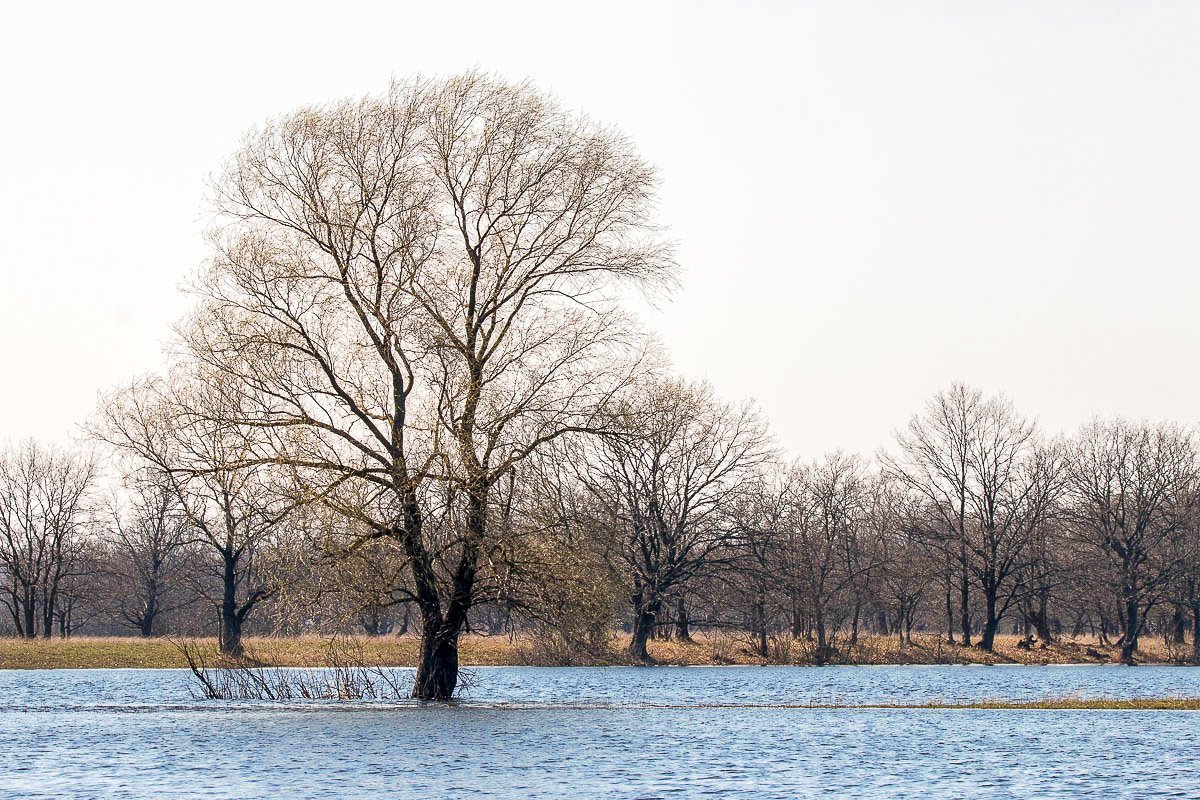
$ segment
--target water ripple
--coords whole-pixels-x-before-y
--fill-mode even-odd
[[[775,799],[819,797],[920,798],[1195,797],[1199,764],[1196,714],[1146,711],[1032,711],[808,708],[812,703],[959,702],[987,699],[1026,700],[1066,695],[1136,697],[1200,695],[1200,669],[1058,668],[968,669],[952,668],[480,669],[468,697],[455,704],[336,702],[277,703],[194,701],[183,672],[126,670],[0,673],[0,798],[362,798],[604,798],[735,797]]]

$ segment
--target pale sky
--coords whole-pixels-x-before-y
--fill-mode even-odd
[[[23,3],[6,5],[0,28],[0,436],[67,440],[95,406],[97,392],[159,366],[170,325],[187,307],[179,287],[203,260],[204,181],[235,148],[244,129],[300,105],[383,91],[391,76],[444,75],[475,67],[513,79],[530,78],[568,104],[621,128],[662,175],[661,210],[685,270],[683,290],[646,322],[660,333],[681,373],[710,379],[727,398],[756,398],[788,452],[811,457],[837,447],[871,453],[935,391],[958,379],[1008,396],[1051,431],[1068,430],[1095,414],[1200,421],[1200,328],[1195,317],[1200,283],[1200,4],[1131,2],[813,3],[326,2],[317,3]]]

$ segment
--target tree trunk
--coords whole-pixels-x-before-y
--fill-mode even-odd
[[[55,606],[52,596],[48,591],[43,590],[42,597],[42,638],[47,639],[51,638],[54,630]]]
[[[961,642],[963,646],[971,646],[971,627],[969,601],[969,574],[965,538],[964,538],[961,545],[960,562],[960,609],[961,631]]]
[[[1120,661],[1131,666],[1134,662],[1134,655],[1138,648],[1138,632],[1140,625],[1139,607],[1136,597],[1131,595],[1126,598],[1123,620],[1124,630],[1121,642]]]
[[[444,702],[451,699],[457,686],[459,670],[458,643],[458,630],[451,630],[438,619],[427,619],[422,630],[420,653],[412,694],[415,699]]]
[[[947,642],[955,645],[953,603],[952,598],[953,576],[950,567],[949,557],[947,555],[945,581],[945,606],[947,630]]]
[[[652,605],[639,602],[640,598],[635,595],[635,610],[633,630],[628,654],[636,661],[643,663],[653,662],[647,650],[647,643],[655,628],[657,621],[657,615]]]
[[[1173,609],[1168,639],[1171,644],[1181,645],[1185,642],[1186,616],[1182,607],[1177,605]]]
[[[859,627],[861,612],[861,601],[856,599],[854,606],[851,633],[849,643],[852,647],[857,644],[859,635]]]
[[[686,606],[685,598],[681,595],[677,602],[675,628],[676,638],[681,641],[686,642],[691,642],[692,638],[690,634],[690,622]]]
[[[360,623],[368,636],[381,636],[391,632],[393,625],[385,609],[377,604],[372,603],[367,605],[360,614]]]
[[[986,614],[984,627],[979,645],[982,650],[989,652],[993,650],[995,637],[1000,621],[996,613],[996,598],[994,589],[990,587],[985,592],[985,606]]]
[[[445,607],[439,597],[432,560],[420,542],[421,518],[415,497],[410,491],[405,504],[405,516],[401,538],[413,559],[410,568],[413,574],[422,618],[421,645],[412,694],[415,699],[430,701],[449,701],[456,689],[459,675],[458,639],[464,629],[474,598],[473,592],[479,548],[487,529],[487,481],[477,480],[468,487],[466,530],[458,565],[453,577],[453,591]]]
[[[817,639],[816,658],[817,665],[824,665],[828,662],[830,654],[830,649],[827,640],[827,634],[824,617],[823,608],[818,604],[816,608],[815,619],[815,623]]]
[[[1193,603],[1191,607],[1192,621],[1192,659],[1194,664],[1200,665],[1200,603]]]
[[[244,655],[244,648],[242,642],[242,625],[241,621],[236,613],[227,613],[223,605],[221,614],[219,644],[219,652],[229,656],[239,658]]]
[[[36,638],[35,611],[35,600],[32,591],[27,589],[25,593],[25,600],[23,609],[24,615],[24,627],[23,634],[25,638],[32,639]]]
[[[244,653],[242,642],[242,619],[238,613],[236,598],[236,556],[227,551],[223,555],[223,586],[219,638],[219,650],[222,654],[240,658]]]
[[[755,648],[760,656],[764,658],[768,657],[768,642],[766,628],[765,599],[761,590],[757,595],[752,608],[751,629],[751,634],[755,644]]]
[[[141,637],[148,638],[154,636],[154,625],[158,612],[158,606],[156,600],[152,594],[149,600],[139,622],[139,633]]]
[[[1053,640],[1048,611],[1048,601],[1047,592],[1043,590],[1037,593],[1037,604],[1034,610],[1034,616],[1033,620],[1036,634],[1039,639],[1043,642],[1049,642]]]
[[[17,593],[15,589],[7,591],[11,602],[6,604],[10,616],[13,622],[15,634],[19,637],[23,637],[23,632],[21,614],[21,607]]]

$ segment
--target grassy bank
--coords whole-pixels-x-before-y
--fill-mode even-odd
[[[967,702],[933,701],[918,703],[811,703],[789,704],[785,703],[741,704],[714,703],[681,705],[680,708],[749,709],[876,710],[1086,710],[1175,711],[1200,711],[1200,697],[1169,697],[1126,699],[1107,697],[1053,697],[1030,700],[1005,700],[995,699]],[[655,708],[672,707],[656,705]]]
[[[874,665],[901,664],[1054,664],[1115,663],[1118,651],[1089,640],[1062,640],[1046,647],[1018,648],[1018,637],[998,637],[994,653],[947,644],[936,635],[924,635],[903,646],[893,637],[864,636],[854,647],[839,647],[831,663]],[[179,668],[187,666],[179,649],[170,640],[115,637],[76,637],[64,640],[0,639],[0,669],[83,668]],[[814,664],[812,647],[804,641],[775,642],[767,659],[752,652],[743,638],[723,635],[699,635],[694,642],[654,641],[649,650],[657,662],[668,665],[779,664]],[[614,665],[630,663],[624,655],[625,640],[615,637],[608,652],[583,656],[557,651],[531,639],[469,635],[461,640],[460,657],[465,666],[541,665]],[[246,639],[247,652],[262,663],[279,666],[319,666],[325,663],[327,641],[315,636],[297,637],[257,637]],[[418,640],[413,636],[388,637],[358,639],[368,662],[392,666],[412,666],[416,661]],[[1139,663],[1177,663],[1181,655],[1167,651],[1160,642],[1145,639]],[[209,640],[204,647],[216,647]]]
[[[1042,699],[1029,701],[985,701],[973,703],[928,703],[917,705],[883,705],[859,706],[865,708],[965,709],[1024,710],[1176,710],[1200,711],[1200,697],[1178,697],[1131,699],[1105,698],[1077,698],[1067,697]]]

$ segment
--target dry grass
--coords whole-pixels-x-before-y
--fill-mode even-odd
[[[0,638],[0,669],[101,668],[187,668],[187,663],[180,649],[168,639],[146,639],[127,637],[74,637],[69,639],[33,640]],[[328,640],[313,636],[297,637],[250,637],[245,640],[247,655],[264,664],[275,666],[320,667],[326,663]],[[464,636],[460,645],[460,657],[465,666],[515,665],[515,648],[506,638],[473,636]],[[363,639],[365,650],[372,663],[390,666],[413,666],[416,662],[419,642],[414,636]],[[208,639],[198,642],[205,652],[215,652],[216,640]]]
[[[1114,663],[1118,658],[1115,648],[1101,646],[1093,640],[1062,641],[1028,650],[1017,648],[1018,636],[998,636],[995,653],[946,644],[939,635],[915,635],[913,644],[901,645],[895,637],[863,636],[853,648],[837,643],[830,663],[878,665],[903,664],[1058,664]],[[187,665],[178,648],[168,640],[119,637],[76,637],[65,640],[0,639],[0,668],[181,668]],[[814,664],[812,644],[803,640],[773,640],[768,659],[754,653],[744,635],[698,634],[693,642],[652,641],[648,649],[656,662],[669,665],[766,664]],[[630,663],[624,653],[627,638],[614,637],[609,652],[568,658],[559,653],[547,653],[533,640],[467,635],[460,642],[460,658],[464,666],[498,666],[559,663],[606,665]],[[246,640],[247,653],[266,665],[314,667],[324,664],[327,642],[318,636],[297,637],[253,637]],[[362,638],[365,654],[375,665],[414,666],[419,642],[414,636]],[[1146,638],[1138,660],[1142,663],[1175,663],[1160,641]],[[215,643],[208,639],[203,646],[215,650]]]
[[[1200,697],[1175,697],[1134,699],[1065,697],[1022,701],[987,700],[969,703],[947,703],[933,702],[914,705],[894,704],[883,704],[852,706],[822,706],[830,708],[918,709],[950,710],[959,709],[1022,710],[1172,710],[1200,711]]]
[[[1035,645],[1029,650],[1017,646],[1021,636],[998,636],[992,653],[976,648],[949,644],[938,634],[914,634],[913,644],[901,644],[897,637],[865,635],[852,647],[843,642],[835,642],[834,652],[827,663],[848,665],[1023,664],[1029,665],[1118,663],[1118,648],[1100,645],[1095,639],[1061,640],[1045,646]],[[764,658],[754,652],[746,638],[720,634],[698,635],[694,642],[656,641],[650,643],[650,653],[660,663],[676,665],[736,664],[783,664],[806,665],[816,663],[814,643],[803,640],[774,640],[770,642],[768,657]],[[1179,663],[1159,640],[1148,637],[1142,640],[1137,662],[1147,664]]]

